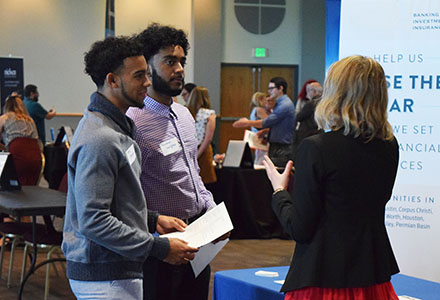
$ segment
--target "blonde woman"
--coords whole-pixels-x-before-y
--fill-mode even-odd
[[[266,95],[261,92],[257,92],[253,94],[250,105],[251,111],[250,115],[249,120],[258,120],[265,119],[268,115],[265,108],[265,101]],[[251,127],[251,130],[256,133],[257,132],[262,128],[259,128]]]
[[[197,156],[200,169],[200,175],[204,184],[215,183],[217,179],[212,161],[213,161],[213,150],[211,144],[215,129],[216,117],[215,111],[210,108],[210,100],[208,90],[204,87],[197,86],[193,88],[188,99],[188,104],[187,106],[195,121],[196,132],[198,143],[198,151]]]
[[[398,145],[387,119],[387,86],[383,69],[374,59],[361,56],[351,56],[338,61],[331,66],[324,85],[323,97],[316,109],[315,118],[319,127],[328,131],[304,139],[298,150],[295,168],[295,178],[292,197],[286,190],[292,163],[288,162],[285,171],[280,175],[268,157],[264,158],[267,173],[275,191],[272,198],[272,207],[284,228],[297,243],[291,266],[282,289],[286,294],[285,299],[292,300],[306,299],[315,300],[375,300],[379,299],[398,300],[389,278],[399,270],[384,224],[385,206],[391,196],[398,165]]]
[[[41,168],[41,152],[42,147],[41,143],[38,139],[37,128],[32,118],[28,115],[23,102],[19,96],[9,96],[6,100],[4,108],[5,114],[0,117],[0,130],[2,137],[7,149],[12,155],[20,184],[25,185],[33,185],[37,184]]]
[[[0,118],[0,130],[2,139],[6,147],[17,137],[26,137],[38,139],[37,129],[34,122],[27,112],[23,102],[19,96],[10,96],[5,100],[4,111],[5,112]]]

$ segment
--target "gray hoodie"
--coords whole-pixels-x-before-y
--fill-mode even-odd
[[[74,280],[95,281],[142,278],[142,264],[149,255],[163,260],[168,254],[170,245],[168,239],[153,236],[148,229],[155,230],[158,213],[148,211],[140,182],[141,166],[141,154],[138,146],[134,140],[135,128],[134,123],[101,94],[96,92],[91,97],[91,102],[76,130],[68,155],[68,189],[63,241],[62,248],[67,260],[67,277]]]

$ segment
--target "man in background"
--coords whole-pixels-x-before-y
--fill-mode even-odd
[[[143,108],[130,108],[126,114],[134,120],[138,129],[136,140],[142,152],[142,168],[141,183],[150,209],[156,210],[160,213],[180,218],[189,224],[216,205],[211,194],[205,187],[199,175],[199,167],[197,161],[197,143],[194,120],[187,108],[173,101],[172,97],[179,95],[182,91],[184,84],[184,67],[186,63],[186,57],[189,46],[186,34],[181,30],[157,24],[153,24],[139,34],[137,38],[143,46],[143,53],[150,67],[152,84],[148,89]],[[177,299],[206,300],[208,296],[210,273],[210,266],[206,267],[196,279],[190,265],[171,266],[151,257],[144,264],[144,299],[172,300]],[[150,272],[155,268],[156,272]]]
[[[54,107],[53,107],[48,111],[41,106],[42,105],[38,103],[39,93],[37,88],[34,84],[30,84],[25,87],[24,94],[24,103],[29,114],[35,122],[37,129],[39,138],[45,146],[46,138],[45,123],[45,119],[51,120],[56,114]]]
[[[250,127],[263,128],[261,134],[263,134],[269,129],[269,135],[268,140],[270,144],[269,148],[268,155],[276,166],[280,167],[284,167],[289,160],[293,159],[293,143],[295,139],[295,128],[296,124],[295,113],[295,107],[293,103],[286,93],[287,89],[287,83],[285,79],[281,77],[273,77],[268,84],[268,91],[271,98],[276,99],[276,103],[271,114],[263,120],[250,120],[246,118],[243,118],[233,123],[233,127],[239,128]]]
[[[68,161],[68,189],[62,247],[67,263],[67,275],[73,292],[78,299],[114,299],[137,300],[142,298],[143,263],[147,257],[151,256],[168,263],[179,264],[186,263],[193,258],[197,249],[188,246],[186,242],[173,238],[160,238],[149,233],[156,231],[162,234],[177,230],[183,231],[186,225],[177,218],[164,216],[148,210],[140,182],[141,164],[141,155],[140,150],[134,139],[136,128],[132,120],[124,116],[130,106],[142,107],[147,87],[151,84],[147,76],[148,68],[140,45],[132,39],[122,38],[109,38],[95,43],[85,57],[86,73],[90,75],[97,86],[97,91],[91,95],[90,103],[76,130],[69,152]]]

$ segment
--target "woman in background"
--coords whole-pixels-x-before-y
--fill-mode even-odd
[[[4,114],[0,118],[0,131],[2,139],[6,147],[7,148],[14,139],[18,137],[27,137],[31,138],[38,139],[38,135],[35,123],[32,119],[28,114],[22,100],[19,96],[8,96],[5,102],[4,109]]]
[[[208,91],[206,88],[198,86],[193,88],[189,97],[187,106],[195,121],[196,132],[198,143],[198,151],[197,156],[200,169],[200,175],[204,184],[208,184],[216,182],[217,180],[213,163],[213,150],[211,144],[215,129],[216,123],[216,115],[214,110],[210,109],[210,101]]]
[[[265,99],[266,95],[265,94],[260,92],[257,92],[252,95],[250,106],[251,110],[249,120],[256,120],[265,119],[268,115],[265,108]],[[255,132],[255,133],[259,131],[260,130],[259,128],[251,127],[251,131]]]
[[[296,150],[304,138],[311,136],[320,132],[317,125],[315,121],[314,115],[316,106],[320,100],[322,95],[322,88],[319,82],[314,82],[310,83],[306,86],[307,96],[308,101],[306,101],[302,108],[296,112],[296,118],[297,124],[294,144],[293,159],[295,161],[296,154]]]
[[[311,84],[316,82],[318,81],[314,79],[310,79],[305,82],[304,82],[302,87],[298,95],[298,97],[295,106],[295,113],[298,114],[307,102],[311,100],[310,96],[308,93],[307,87]]]
[[[315,118],[319,127],[329,131],[304,139],[298,149],[292,198],[286,190],[293,164],[290,160],[281,175],[266,156],[264,163],[269,178],[275,191],[272,198],[272,207],[284,228],[296,242],[296,246],[290,269],[282,289],[287,300],[386,300],[398,300],[390,281],[391,276],[399,271],[384,223],[385,205],[390,199],[397,172],[399,154],[398,145],[387,119],[387,86],[383,69],[375,59],[360,56],[351,56],[338,61],[331,66],[325,82],[323,96],[316,108]]]
[[[266,98],[266,94],[259,92],[255,92],[252,97],[250,106],[251,110],[249,120],[258,120],[265,119],[268,115],[265,106]],[[261,165],[265,155],[267,154],[267,151],[259,149],[255,149],[254,156],[254,165]],[[251,127],[251,131],[255,133],[259,132],[260,128]]]
[[[189,97],[192,91],[196,86],[196,84],[192,83],[186,83],[183,88],[181,95],[185,102],[185,105],[189,104],[188,103]]]
[[[21,185],[36,185],[39,179],[42,165],[42,158],[41,153],[42,145],[38,138],[36,126],[33,120],[28,114],[22,100],[17,96],[9,96],[6,100],[4,108],[5,114],[0,117],[0,132],[7,149],[11,154],[13,159],[18,178]]]

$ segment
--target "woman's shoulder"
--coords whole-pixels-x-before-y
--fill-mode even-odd
[[[197,115],[199,115],[204,117],[208,117],[213,114],[215,114],[215,110],[204,108],[200,108],[198,112],[197,111]]]

